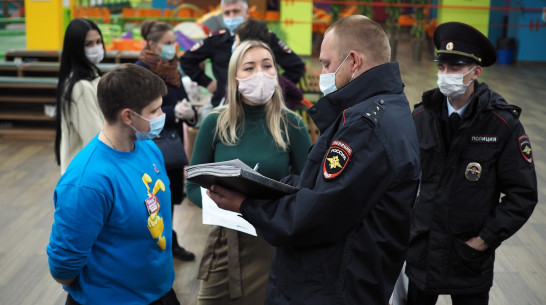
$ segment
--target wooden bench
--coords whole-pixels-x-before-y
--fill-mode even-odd
[[[55,132],[55,117],[47,116],[44,111],[45,105],[50,104],[54,105],[56,102],[57,84],[58,80],[56,77],[32,77],[0,76],[0,90],[2,93],[0,96],[0,136],[13,136],[29,138],[38,138],[53,139]]]
[[[20,73],[20,68],[22,64],[23,63],[9,62],[0,62],[0,76],[21,76]]]
[[[36,61],[45,62],[60,62],[61,58],[61,51],[49,50],[36,50],[16,49],[12,49],[5,52],[5,62],[32,62]],[[102,63],[133,63],[137,61],[139,56],[140,52],[123,51],[124,52],[112,51],[107,51],[103,60]]]
[[[0,62],[0,137],[11,136],[29,138],[38,138],[53,139],[55,134],[55,117],[44,114],[47,106],[49,111],[56,103],[58,77],[60,65],[59,60],[60,52],[49,51],[11,50],[6,53],[6,62]],[[111,70],[122,62],[136,62],[139,53],[129,52],[110,52],[107,57],[111,59],[110,63],[101,63],[97,66],[104,73]]]
[[[40,61],[60,62],[61,53],[60,51],[52,50],[36,50],[16,49],[12,49],[5,52],[4,58],[6,62],[14,61],[17,62]]]
[[[56,105],[57,101],[57,90],[58,76],[60,64],[57,62],[31,62],[27,63],[5,62],[0,64],[0,135],[16,135],[17,137],[34,138],[37,134],[40,137],[53,138],[55,131],[55,118],[45,114],[45,108]],[[103,73],[110,71],[119,64],[101,64],[97,65]]]
[[[0,62],[0,76],[15,76],[22,77],[26,76],[37,77],[58,77],[60,66],[60,62],[42,62],[36,61],[34,62],[23,63],[11,62]],[[101,72],[106,73],[114,68],[119,64],[109,63],[101,63],[97,65]]]

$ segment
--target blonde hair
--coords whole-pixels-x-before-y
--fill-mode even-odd
[[[214,110],[219,113],[215,132],[215,136],[224,144],[230,146],[234,146],[238,144],[240,135],[244,126],[245,119],[244,114],[242,97],[238,90],[238,81],[236,80],[237,70],[241,62],[244,55],[252,48],[261,48],[266,49],[271,55],[275,66],[276,65],[273,53],[267,45],[261,42],[253,40],[248,40],[243,42],[236,48],[231,57],[228,70],[228,81],[226,97],[227,104]],[[265,116],[268,128],[277,146],[284,151],[288,150],[290,143],[288,135],[288,122],[286,115],[291,112],[284,104],[283,97],[279,84],[277,75],[277,86],[271,99],[265,106]]]

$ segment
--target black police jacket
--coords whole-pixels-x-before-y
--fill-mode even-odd
[[[422,290],[433,293],[466,294],[489,291],[493,280],[494,251],[502,242],[516,232],[529,218],[537,202],[537,184],[530,143],[519,120],[520,108],[510,105],[498,94],[490,90],[486,84],[474,82],[475,92],[451,140],[450,148],[447,152],[442,130],[443,112],[448,112],[445,107],[446,97],[437,89],[423,93],[422,104],[416,105],[413,115],[419,136],[423,175],[419,199],[413,211],[410,245],[408,252],[406,272],[412,282]],[[467,246],[464,242],[478,235],[491,247],[485,251],[479,251]]]
[[[246,198],[241,207],[242,216],[255,226],[259,235],[277,248],[272,264],[267,291],[266,304],[310,304],[314,305],[351,304],[386,305],[405,258],[409,234],[410,211],[417,189],[420,169],[418,141],[408,102],[404,94],[397,63],[388,63],[367,71],[339,90],[322,98],[309,112],[322,134],[310,151],[301,176],[288,176],[283,180],[300,188],[296,194],[285,196],[277,200],[261,200]]]
[[[190,78],[201,86],[206,87],[212,82],[212,79],[206,75],[203,69],[199,66],[202,61],[206,59],[211,60],[213,74],[217,82],[217,87],[216,91],[213,95],[211,102],[213,106],[217,106],[225,95],[228,75],[228,67],[234,41],[234,37],[226,30],[222,30],[213,34],[196,45],[190,50],[185,52],[180,61],[182,69]],[[275,35],[274,33],[270,32],[270,41],[269,45],[273,52],[276,61],[284,70],[283,75],[296,85],[305,72],[305,64],[298,55],[288,48],[286,44]]]

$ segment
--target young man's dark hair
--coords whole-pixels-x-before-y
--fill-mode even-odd
[[[269,30],[266,24],[259,20],[250,18],[239,26],[235,31],[235,35],[239,37],[240,42],[247,40],[257,40],[269,44],[270,40]]]
[[[112,123],[116,121],[117,113],[124,108],[129,108],[138,113],[152,101],[166,94],[167,90],[165,83],[161,78],[149,70],[134,64],[123,64],[103,76],[99,82],[97,94],[99,105],[106,121]]]

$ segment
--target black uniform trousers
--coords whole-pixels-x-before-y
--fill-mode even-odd
[[[436,304],[439,294],[427,294],[414,285],[410,281],[408,285],[407,305],[432,305]],[[458,295],[450,295],[452,300],[452,305],[487,305],[489,300],[489,290],[481,293]]]

